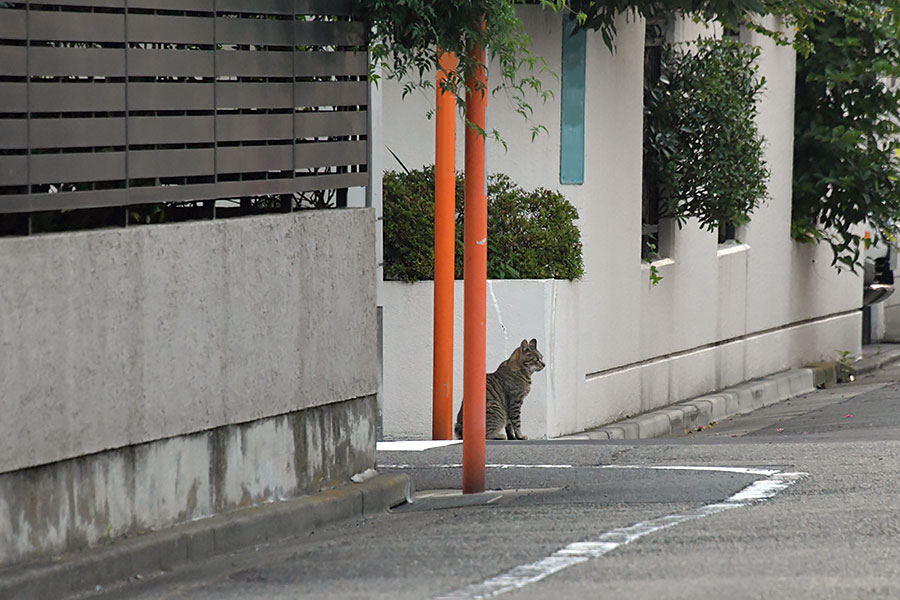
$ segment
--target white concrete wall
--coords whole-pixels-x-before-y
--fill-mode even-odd
[[[374,218],[371,208],[305,212],[293,214],[0,239],[0,415],[0,473],[93,453],[254,420],[375,394],[377,383],[375,308]]]
[[[790,211],[795,57],[793,51],[761,36],[747,34],[747,40],[763,47],[759,70],[768,82],[757,122],[767,140],[766,157],[771,173],[769,201],[754,214],[739,243],[719,247],[715,234],[700,230],[694,222],[673,231],[668,259],[657,265],[664,280],[652,287],[647,266],[641,263],[642,68],[644,23],[624,18],[618,22],[617,51],[612,55],[595,33],[587,36],[585,175],[584,185],[559,185],[560,111],[558,102],[533,102],[536,120],[550,131],[532,144],[527,126],[503,98],[492,97],[488,111],[488,128],[499,128],[510,149],[489,143],[487,158],[489,172],[503,171],[526,188],[541,186],[558,189],[579,209],[585,263],[585,278],[566,287],[566,303],[556,306],[573,324],[554,336],[572,336],[562,344],[561,370],[547,375],[556,391],[546,397],[546,436],[577,431],[763,375],[815,361],[835,359],[841,349],[859,353],[861,282],[850,273],[838,274],[830,265],[830,250],[795,244],[790,237]],[[388,321],[393,302],[409,313],[416,291],[404,300],[386,292],[381,300],[385,307],[385,435],[430,432],[430,328],[392,327]],[[384,90],[384,142],[410,169],[433,162],[433,123],[424,118],[432,99],[419,95],[401,102],[400,85],[387,81]],[[520,10],[528,33],[534,38],[534,52],[544,57],[555,72],[560,72],[561,17],[532,6]],[[422,381],[429,402],[411,407],[418,400],[396,395],[400,379]],[[532,311],[533,324],[546,320],[525,291],[517,296],[515,310]],[[694,39],[701,27],[683,22],[675,30],[676,39]],[[488,370],[503,356],[498,343],[488,336]],[[549,76],[544,82],[559,97],[559,82]],[[526,426],[539,427],[539,420],[528,417],[530,399],[526,401]],[[414,314],[430,323],[429,305]],[[389,154],[385,168],[400,168]],[[513,337],[540,337],[524,330]],[[462,143],[458,147],[458,165],[462,165]],[[457,354],[461,355],[461,338],[456,339]]]
[[[535,338],[548,366],[532,376],[532,390],[522,407],[523,433],[530,438],[538,438],[559,433],[556,398],[570,398],[576,395],[578,377],[574,343],[577,338],[572,329],[575,325],[572,295],[576,284],[566,281],[544,280],[493,280],[488,282],[486,371],[492,371],[513,352],[522,340]],[[383,282],[385,344],[384,355],[384,417],[386,439],[422,439],[430,437],[432,422],[432,378],[433,286],[431,282],[406,283],[400,282]],[[463,356],[460,351],[463,334],[463,281],[457,281],[455,287],[454,339],[456,347],[453,376],[454,420],[461,404],[463,389]]]

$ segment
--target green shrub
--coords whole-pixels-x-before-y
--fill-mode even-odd
[[[651,184],[659,187],[661,197],[660,216],[675,218],[680,227],[690,218],[697,218],[701,227],[713,232],[721,223],[743,224],[749,221],[749,216],[767,197],[768,170],[764,160],[764,140],[758,130],[755,119],[764,81],[757,77],[759,49],[728,40],[700,40],[695,43],[664,47],[659,81],[648,85],[645,109],[648,143],[645,148],[645,159]]]
[[[805,35],[814,46],[815,52],[797,59],[792,221],[792,234],[796,241],[829,244],[833,253],[833,266],[854,270],[863,263],[865,249],[871,244],[896,243],[900,210],[900,121],[900,93],[895,82],[900,73],[900,18],[896,4],[864,3],[841,2],[829,5],[829,13],[806,30]],[[872,239],[861,238],[863,228],[853,226],[865,222],[865,230],[874,234]]]
[[[541,188],[528,192],[515,185],[508,176],[495,174],[488,177],[488,279],[576,279],[583,275],[582,243],[576,223],[578,212],[561,194]],[[406,172],[389,172],[384,175],[383,194],[384,232],[384,279],[409,281],[433,279],[434,249],[434,168],[427,168]],[[463,278],[463,216],[464,180],[462,174],[456,174],[456,236],[455,277]]]

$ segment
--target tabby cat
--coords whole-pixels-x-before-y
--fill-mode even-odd
[[[502,362],[495,371],[486,375],[486,439],[508,439],[522,440],[527,439],[521,432],[521,409],[524,399],[530,391],[532,373],[542,370],[545,365],[543,358],[537,347],[536,338],[529,341],[523,340],[510,357]],[[460,440],[463,436],[463,409],[461,404],[457,417],[455,432]]]

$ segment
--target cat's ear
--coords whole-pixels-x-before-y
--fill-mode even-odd
[[[534,349],[537,349],[537,342],[536,338],[532,338],[534,339],[531,339],[530,344],[529,342],[530,346]]]
[[[529,345],[528,341],[525,339],[523,339],[520,345],[520,349],[524,350],[527,349],[528,349]]]

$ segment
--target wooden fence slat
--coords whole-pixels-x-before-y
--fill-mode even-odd
[[[125,34],[125,16],[120,14],[73,12],[53,12],[29,10],[28,27],[30,40],[53,41],[86,42],[123,42]]]
[[[16,39],[14,40],[26,39],[26,24],[25,11],[20,9],[0,9],[0,39]]]
[[[214,148],[202,148],[201,149],[167,150],[132,151],[128,153],[129,178],[172,177],[214,175],[215,169]]]
[[[124,8],[125,4],[125,0],[41,0],[40,4],[49,5],[78,6],[109,8]]]
[[[291,145],[282,146],[242,146],[218,148],[216,152],[216,167],[219,173],[241,173],[275,171],[290,171],[292,166],[293,154]]]
[[[255,0],[251,3],[246,2],[246,0],[217,0],[216,7],[218,11],[252,13],[278,14],[293,15],[293,0]]]
[[[364,46],[366,42],[366,26],[363,22],[349,21],[299,21],[295,22],[296,32],[296,44],[303,46]]]
[[[366,111],[321,111],[319,112],[303,112],[295,113],[295,130],[299,138],[308,138],[326,136],[366,135],[368,125],[368,116]]]
[[[297,144],[295,151],[295,168],[299,169],[363,164],[367,162],[367,145],[365,141],[353,141],[349,142],[318,142]]]
[[[319,175],[313,175],[305,177],[299,177],[295,179],[295,187],[296,191],[310,191],[324,189],[334,189],[366,186],[368,181],[368,174],[364,172],[362,173],[339,173]]]
[[[123,116],[117,118],[92,118],[32,119],[30,128],[31,144],[32,148],[69,148],[125,146],[125,120]]]
[[[27,184],[27,157],[22,155],[0,155],[0,186],[18,186]]]
[[[367,53],[362,51],[297,51],[295,55],[295,75],[300,77],[309,76],[367,76],[368,70]]]
[[[299,82],[295,84],[296,102],[297,107],[348,106],[355,106],[366,105],[368,101],[368,84],[364,81],[341,81],[339,82]]]
[[[25,194],[0,195],[0,214],[7,213],[18,213],[53,210],[118,206],[128,204],[128,191],[124,189],[103,189],[72,192],[65,192],[29,195]]]
[[[28,111],[27,98],[27,83],[5,82],[0,84],[0,112],[7,113],[24,113]]]
[[[27,133],[28,125],[26,119],[0,119],[0,149],[27,149],[28,145]]]
[[[277,114],[273,115],[217,115],[215,124],[216,132],[216,139],[220,142],[249,141],[256,140],[291,140],[293,133],[292,118],[290,114]]]
[[[125,152],[104,152],[71,154],[39,154],[30,156],[31,176],[31,184],[59,184],[85,182],[121,180],[125,180]]]
[[[129,109],[133,111],[190,110],[213,110],[214,104],[214,83],[206,83],[149,82],[147,82],[149,83],[129,83]]]
[[[214,57],[212,52],[191,50],[163,50],[136,48],[129,48],[128,53],[128,71],[130,77],[214,77]]]
[[[215,139],[215,117],[211,116],[134,117],[128,118],[128,127],[129,145],[155,144],[196,143],[213,143]]]
[[[199,184],[156,187],[131,188],[130,193],[132,203],[197,201],[211,199],[235,199],[244,196],[291,193],[294,189],[293,179],[265,179],[249,181],[219,182],[215,184]]]
[[[0,75],[7,76],[14,76],[23,77],[27,75],[27,69],[26,48],[23,46],[0,46]],[[0,13],[0,17],[3,17],[2,13]]]
[[[299,15],[326,15],[347,16],[352,14],[353,4],[352,0],[296,0],[296,13]]]
[[[212,11],[214,4],[213,0],[129,0],[128,5],[129,9],[161,9],[174,10],[197,11]]]
[[[54,82],[40,83],[31,84],[30,99],[32,112],[77,112],[100,111],[125,111],[125,83],[86,83],[74,82],[58,83]]]
[[[232,82],[218,82],[216,86],[216,109],[259,108],[291,108],[293,103],[292,83],[254,83]]]
[[[217,17],[216,22],[216,42],[222,44],[244,44],[290,46],[294,43],[293,20],[277,20]]]
[[[121,77],[125,75],[125,53],[123,49],[98,48],[77,48],[35,47],[30,49],[30,68],[32,76],[50,76]]]
[[[291,77],[293,73],[293,63],[292,52],[240,51],[218,51],[216,55],[216,76],[255,76],[278,77]]]
[[[214,43],[214,31],[212,18],[203,17],[133,14],[128,15],[128,33],[130,42],[197,44],[210,45]]]

